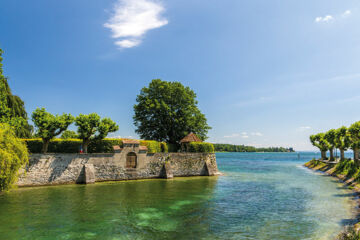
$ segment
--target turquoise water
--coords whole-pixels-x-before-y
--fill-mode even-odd
[[[217,177],[176,178],[172,180],[156,179],[152,180],[104,183],[92,185],[73,185],[16,189],[10,192],[0,195],[0,239],[116,239],[280,239],[330,239],[353,219],[352,193],[333,179],[303,168],[302,164],[315,156],[310,153],[302,153],[298,159],[298,153],[217,153],[219,169],[226,175]]]

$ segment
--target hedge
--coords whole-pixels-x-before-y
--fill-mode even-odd
[[[163,146],[163,144],[161,142],[159,142],[152,140],[141,140],[140,143],[141,146],[146,146],[148,149],[148,153],[154,153],[163,152],[162,150],[163,148],[165,153],[166,151],[167,153],[167,149],[165,152],[165,148],[161,146]]]
[[[48,150],[49,153],[78,153],[82,144],[82,140],[78,139],[55,139],[50,142]],[[122,139],[104,139],[102,140],[97,140],[91,141],[88,147],[88,153],[114,153],[113,146],[118,145],[123,146]],[[27,144],[28,148],[31,153],[40,153],[42,148],[42,143],[43,145],[42,139],[24,139],[23,141]]]
[[[187,151],[190,152],[196,152],[213,153],[214,151],[214,145],[210,143],[200,142],[190,142],[192,143],[188,143]]]

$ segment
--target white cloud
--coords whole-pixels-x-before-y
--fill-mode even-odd
[[[233,134],[224,136],[224,138],[233,138],[241,136],[240,135],[236,133]]]
[[[298,128],[297,131],[302,132],[312,129],[311,128],[310,126],[302,126]]]
[[[134,47],[140,44],[144,35],[150,30],[161,27],[168,24],[168,20],[162,17],[161,15],[165,10],[162,4],[158,2],[154,2],[153,0],[118,0],[118,2],[115,6],[113,15],[104,26],[105,27],[111,29],[113,38],[119,40],[114,43],[121,48],[129,48]]]
[[[322,22],[329,22],[334,20],[334,17],[330,15],[328,15],[324,17],[317,17],[315,18],[315,22],[319,23]]]
[[[346,10],[342,15],[343,17],[347,17],[351,15],[352,14],[351,10]]]
[[[251,134],[251,135],[256,136],[263,136],[263,134],[259,132],[254,132],[252,133]]]
[[[243,135],[240,137],[245,138],[249,138],[249,136],[247,135]]]

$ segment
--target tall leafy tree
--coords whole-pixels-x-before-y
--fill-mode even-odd
[[[109,118],[105,118],[101,119],[99,115],[95,113],[92,113],[87,115],[81,114],[75,119],[75,125],[78,126],[78,134],[79,138],[83,140],[83,147],[84,153],[88,153],[88,146],[91,140],[93,139],[100,140],[104,138],[108,135],[108,133],[117,131],[119,129],[118,125]]]
[[[334,159],[334,149],[336,144],[335,140],[336,142],[336,130],[334,129],[330,129],[330,130],[326,132],[324,136],[325,140],[329,143],[330,159],[330,161],[333,161]]]
[[[354,160],[356,163],[359,159],[359,155],[358,153],[360,145],[360,121],[353,123],[348,129],[351,139],[351,147],[354,153]]]
[[[67,129],[70,124],[74,122],[74,118],[71,114],[53,115],[45,110],[45,108],[37,108],[32,114],[32,119],[37,129],[36,135],[43,139],[43,145],[42,152],[45,153],[47,152],[50,141],[56,136],[60,134]]]
[[[15,132],[18,137],[30,137],[32,130],[32,126],[29,125],[27,119],[27,114],[25,110],[24,103],[21,98],[17,96],[12,94],[11,90],[8,83],[8,79],[4,76],[3,71],[2,56],[3,52],[0,48],[0,123],[7,123],[14,128]]]
[[[327,160],[326,153],[329,149],[330,148],[330,144],[326,141],[324,133],[317,133],[319,134],[312,135],[310,136],[310,140],[311,142],[314,146],[319,148],[321,152],[321,159],[325,160],[326,158]]]
[[[335,147],[339,149],[340,151],[340,159],[341,161],[345,160],[345,151],[350,147],[351,143],[350,135],[347,128],[344,126],[343,126],[336,130],[336,132],[335,137],[336,135],[335,142]]]
[[[135,126],[137,127],[136,132],[144,139],[163,141],[170,143],[178,143],[184,137],[191,132],[193,132],[203,140],[207,139],[207,133],[210,128],[207,123],[207,120],[204,114],[202,114],[197,105],[198,103],[195,92],[188,87],[183,86],[180,82],[169,82],[158,79],[153,79],[149,86],[142,89],[136,100],[138,102],[134,106],[135,113],[133,117]]]
[[[8,190],[11,186],[16,180],[18,173],[19,169],[23,166],[28,162],[28,151],[24,142],[17,138],[12,128],[7,124],[2,123],[0,126],[0,192],[4,190]]]

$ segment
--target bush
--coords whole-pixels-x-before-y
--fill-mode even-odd
[[[141,140],[140,143],[141,146],[146,146],[148,149],[148,153],[155,153],[162,152],[162,146],[161,142],[159,142],[152,140]]]
[[[82,140],[78,139],[53,139],[49,145],[48,152],[53,153],[78,153],[82,144]],[[121,139],[105,139],[101,140],[94,140],[90,142],[88,149],[89,153],[113,153],[113,146],[118,145],[123,146]],[[27,145],[30,152],[33,153],[41,153],[42,145],[43,144],[42,139],[24,139]]]
[[[11,187],[12,184],[16,181],[18,172],[20,168],[28,162],[28,152],[26,146],[20,139],[16,138],[14,131],[10,127],[9,125],[5,124],[0,124],[0,191],[7,190]]]
[[[210,143],[200,142],[190,142],[192,143],[188,143],[188,146],[187,151],[190,152],[198,152],[209,153],[213,153],[214,151],[214,145]]]

